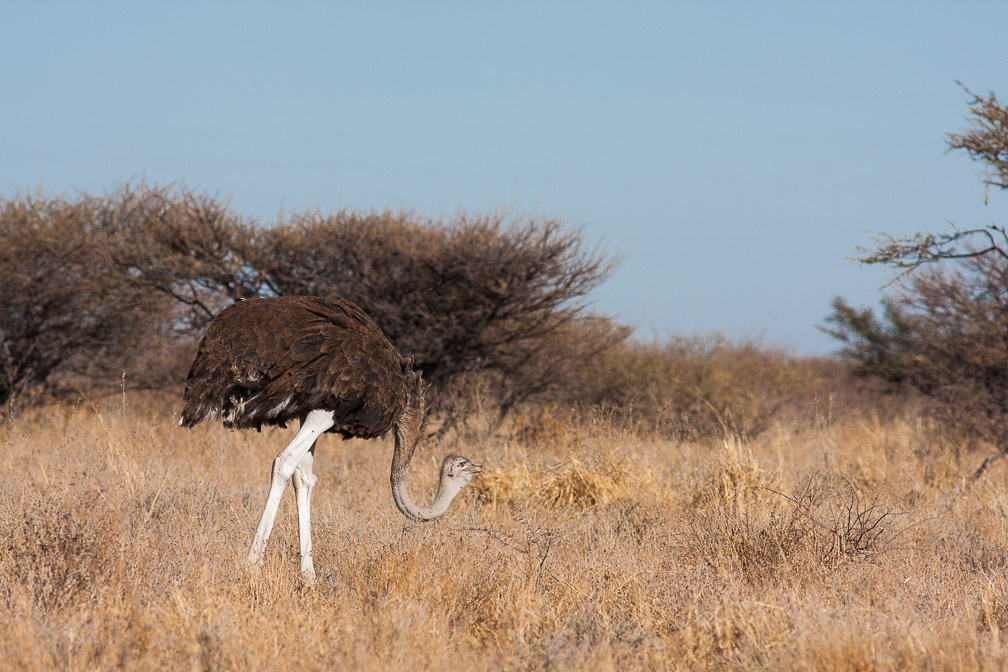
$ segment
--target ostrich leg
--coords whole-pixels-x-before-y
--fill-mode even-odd
[[[294,473],[292,480],[297,506],[301,564],[301,574],[307,584],[314,584],[315,574],[313,566],[310,517],[310,504],[311,492],[317,480],[316,476],[312,473],[313,459],[315,444],[313,443],[307,454],[302,459]]]
[[[251,564],[261,563],[265,547],[273,527],[283,491],[296,470],[313,447],[317,438],[334,424],[332,411],[313,410],[307,415],[300,429],[288,445],[273,461],[270,491],[246,560]]]

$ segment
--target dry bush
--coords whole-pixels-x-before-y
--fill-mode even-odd
[[[882,317],[877,317],[871,309],[856,309],[837,298],[830,321],[836,327],[830,332],[845,344],[843,355],[854,364],[859,375],[883,380],[895,388],[918,391],[929,407],[930,412],[962,437],[986,440],[998,446],[999,454],[1004,454],[1003,440],[1008,409],[1008,368],[1004,363],[1005,342],[1008,337],[1008,306],[1004,289],[1008,284],[1008,265],[1002,257],[989,256],[965,259],[958,270],[933,268],[919,271],[904,282],[901,294],[884,300]]]
[[[207,194],[193,191],[184,187],[172,188],[143,184],[137,185],[127,184],[101,198],[104,225],[115,234],[110,252],[117,269],[140,288],[169,297],[185,309],[173,325],[192,334],[197,333],[223,308],[237,300],[277,293],[265,276],[262,232],[253,221],[229,210],[227,203]]]
[[[517,404],[565,389],[578,365],[625,339],[629,329],[587,310],[587,297],[610,273],[616,260],[586,243],[580,230],[557,220],[505,215],[459,215],[449,220],[429,220],[408,213],[292,213],[268,227],[231,210],[225,200],[186,188],[127,184],[101,197],[82,194],[75,199],[22,195],[0,201],[0,273],[6,280],[0,288],[0,401],[54,389],[54,374],[75,373],[74,384],[126,375],[135,387],[182,382],[193,340],[219,311],[234,301],[253,297],[307,294],[351,300],[366,310],[403,354],[412,357],[432,389],[427,399],[443,411],[459,405],[455,420],[478,393],[495,403],[499,422]]]
[[[75,395],[111,385],[127,371],[130,378],[150,385],[155,372],[134,363],[134,354],[149,343],[169,308],[164,302],[130,285],[118,274],[109,254],[115,235],[103,218],[104,202],[84,194],[73,199],[27,194],[0,200],[0,375],[0,416],[32,400],[46,397]]]
[[[504,214],[459,215],[448,221],[424,219],[407,213],[380,212],[361,214],[345,211],[327,215],[310,212],[292,215],[263,233],[270,262],[261,266],[278,293],[345,297],[366,309],[401,352],[412,357],[435,393],[435,404],[451,398],[475,378],[476,384],[488,383],[503,415],[521,401],[558,388],[578,362],[593,356],[626,337],[626,330],[608,320],[586,314],[585,297],[609,276],[615,261],[585,244],[580,231],[555,220],[510,217]]]
[[[667,341],[629,342],[584,362],[577,378],[568,391],[568,402],[584,406],[607,409],[612,420],[618,421],[639,433],[650,433],[669,438],[692,440],[728,434],[753,437],[776,421],[789,421],[798,416],[810,420],[827,406],[833,395],[848,397],[845,367],[836,362],[790,356],[777,349],[749,341],[733,342],[719,336],[700,338],[670,337]]]
[[[72,610],[84,602],[94,602],[114,570],[117,552],[111,518],[95,495],[80,496],[75,493],[68,498],[47,499],[37,495],[23,505],[24,516],[20,520],[10,517],[4,519],[0,535],[6,545],[0,561],[0,592],[4,595],[7,609],[20,609],[27,603],[47,614],[57,611]]]
[[[687,537],[688,552],[714,566],[720,566],[751,582],[766,581],[787,572],[792,574],[813,571],[817,568],[834,569],[847,560],[871,560],[886,552],[901,535],[902,530],[897,521],[895,510],[879,501],[879,494],[862,496],[847,482],[839,492],[827,488],[814,476],[804,483],[799,491],[791,495],[774,493],[779,499],[764,506],[741,508],[719,502],[696,513],[691,520]]]
[[[522,445],[536,451],[535,460],[523,459],[514,461],[506,465],[489,467],[475,485],[480,501],[491,507],[508,506],[513,508],[531,505],[582,509],[629,500],[642,487],[652,487],[656,477],[650,468],[637,462],[625,452],[600,447],[614,440],[613,427],[604,427],[608,431],[600,432],[599,424],[590,422],[568,407],[546,405],[527,409],[515,415],[509,424],[511,436]]]
[[[171,297],[188,310],[174,325],[194,335],[225,306],[234,301],[257,296],[310,295],[347,299],[363,307],[402,353],[413,358],[432,389],[427,399],[444,410],[460,400],[465,404],[476,391],[491,393],[502,417],[518,403],[564,386],[577,365],[625,338],[628,329],[586,311],[586,296],[607,278],[616,262],[598,249],[588,248],[580,231],[557,220],[512,217],[502,214],[457,216],[449,221],[425,219],[408,213],[379,212],[291,213],[270,226],[262,226],[232,211],[220,200],[190,190],[128,185],[106,197],[106,217],[117,235],[113,256],[122,271],[140,285]]]
[[[531,466],[525,463],[487,470],[474,488],[481,500],[493,509],[500,505],[521,506],[533,502],[547,507],[586,508],[629,499],[632,492],[643,484],[653,481],[653,474],[631,469],[625,462],[615,463],[608,461],[586,464],[577,458],[570,458],[563,462],[539,466]]]
[[[881,501],[881,492],[862,493],[847,478],[839,475],[827,479],[818,474],[809,476],[790,494],[781,490],[780,475],[764,469],[754,457],[751,445],[736,438],[727,438],[706,472],[704,488],[696,490],[690,504],[689,526],[685,536],[686,552],[699,560],[733,573],[750,582],[769,580],[781,574],[836,567],[847,560],[869,560],[886,551],[902,534],[895,509]]]

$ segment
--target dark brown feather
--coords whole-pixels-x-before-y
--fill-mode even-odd
[[[411,361],[402,357],[371,318],[353,303],[336,299],[298,296],[243,300],[225,309],[209,325],[187,377],[181,425],[190,426],[202,421],[221,418],[226,426],[242,429],[274,425],[284,426],[290,421],[303,419],[311,410],[332,410],[337,424],[328,431],[361,438],[372,438],[387,433],[401,416],[411,390],[420,385],[419,375],[412,371]]]

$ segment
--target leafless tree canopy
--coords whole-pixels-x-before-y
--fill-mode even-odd
[[[261,273],[253,264],[260,259],[261,234],[255,223],[231,212],[226,204],[206,194],[180,189],[127,185],[106,198],[102,222],[114,239],[110,254],[115,267],[138,286],[167,295],[186,308],[182,329],[196,334],[223,308],[236,300],[270,294]]]
[[[0,202],[0,304],[0,403],[9,410],[14,403],[40,393],[59,393],[66,385],[85,384],[90,377],[117,377],[143,359],[141,337],[155,331],[157,321],[166,309],[164,303],[121,277],[107,255],[112,238],[103,221],[104,201],[84,195],[72,200],[28,194]]]
[[[626,337],[627,329],[587,312],[587,295],[608,277],[615,261],[600,251],[586,246],[580,231],[557,221],[499,215],[460,215],[449,221],[427,220],[408,213],[293,213],[268,227],[234,212],[225,201],[186,189],[129,184],[103,197],[84,195],[74,199],[21,196],[3,201],[3,273],[16,279],[4,287],[3,401],[31,386],[44,384],[77,352],[96,362],[98,352],[124,355],[122,340],[136,340],[141,332],[155,327],[161,343],[187,345],[221,309],[239,299],[285,295],[313,295],[347,299],[365,308],[403,355],[412,356],[432,388],[432,400],[451,398],[475,381],[491,386],[502,411],[560,384],[576,365]],[[51,344],[37,339],[42,327],[54,339]],[[60,321],[43,312],[50,309],[59,311]],[[78,312],[63,310],[66,305],[82,307]]]
[[[579,231],[566,228],[558,221],[509,220],[502,215],[460,216],[450,222],[424,221],[408,215],[388,212],[363,215],[345,212],[327,216],[311,213],[295,216],[266,232],[272,254],[268,276],[274,292],[344,297],[366,308],[401,352],[412,355],[425,378],[441,391],[477,372],[491,373],[500,385],[500,399],[505,409],[557,382],[564,359],[588,357],[626,335],[621,329],[592,330],[599,337],[590,344],[570,339],[561,349],[556,339],[576,323],[605,322],[586,314],[584,298],[608,276],[613,262],[596,250],[585,249]]]

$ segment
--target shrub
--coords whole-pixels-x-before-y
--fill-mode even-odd
[[[66,394],[97,379],[115,379],[142,371],[132,363],[134,354],[168,308],[162,300],[124,280],[107,255],[113,238],[101,215],[106,205],[100,200],[84,194],[74,199],[27,194],[0,202],[0,306],[0,414],[41,393],[52,395]]]
[[[272,287],[280,294],[307,294],[342,297],[363,306],[403,354],[410,355],[441,399],[477,374],[487,381],[504,413],[524,400],[560,386],[575,362],[595,355],[627,336],[625,328],[586,313],[585,297],[607,278],[614,262],[596,249],[587,249],[580,232],[556,220],[514,219],[501,215],[459,215],[451,221],[424,220],[409,214],[388,212],[361,214],[344,211],[329,215],[310,212],[293,216],[263,233],[271,262],[263,267]]]
[[[789,356],[781,350],[746,341],[734,342],[717,335],[709,337],[670,337],[667,341],[627,342],[582,363],[568,393],[568,402],[606,410],[612,418],[639,431],[683,439],[731,434],[744,436],[758,433],[786,414],[814,414],[818,398],[827,398],[845,376],[844,368],[835,362]]]

